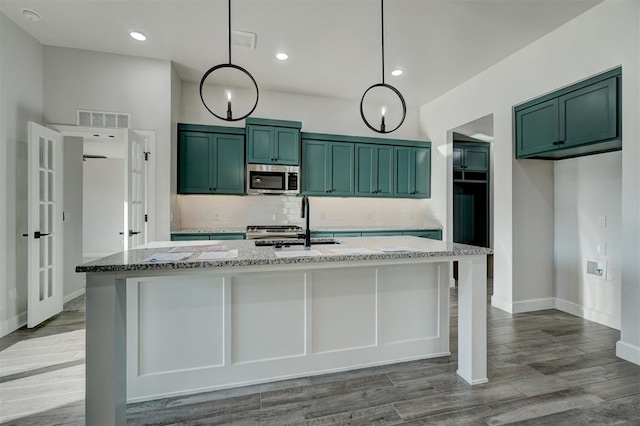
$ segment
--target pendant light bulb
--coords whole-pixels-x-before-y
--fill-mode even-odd
[[[231,90],[227,90],[227,100],[230,101],[231,101]]]
[[[386,108],[384,105],[381,110],[381,114],[384,118],[386,112]]]

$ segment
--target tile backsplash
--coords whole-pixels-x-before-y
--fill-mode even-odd
[[[300,217],[301,198],[293,196],[262,196],[184,195],[178,197],[181,221],[178,227],[182,229],[193,228],[217,229],[226,228],[242,228],[248,225],[259,225],[282,224],[303,225],[303,221]],[[311,214],[310,219],[311,227],[394,227],[398,226],[441,227],[440,223],[431,215],[428,199],[362,198],[310,197]]]

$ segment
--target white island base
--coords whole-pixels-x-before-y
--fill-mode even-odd
[[[126,403],[171,396],[416,359],[449,355],[449,269],[451,260],[459,260],[458,374],[471,384],[486,383],[486,255],[467,257],[432,257],[399,259],[166,270],[126,271],[88,273],[87,302],[87,424],[126,424]]]

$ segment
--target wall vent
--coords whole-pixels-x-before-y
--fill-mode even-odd
[[[130,128],[131,114],[125,113],[110,112],[86,110],[76,110],[76,126],[93,127],[120,128]]]
[[[232,45],[235,46],[247,48],[252,49],[256,49],[257,37],[256,33],[234,30],[233,29],[231,37]]]

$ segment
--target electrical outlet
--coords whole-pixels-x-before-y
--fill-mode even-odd
[[[14,288],[10,288],[9,294],[10,298],[10,300],[14,300],[17,299],[17,291],[16,287],[12,287]]]
[[[587,261],[587,274],[594,275],[600,277],[605,280],[607,279],[607,261],[597,261]]]

